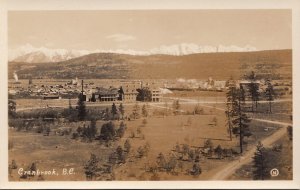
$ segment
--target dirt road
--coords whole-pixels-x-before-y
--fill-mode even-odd
[[[228,178],[230,176],[234,174],[236,170],[240,168],[242,165],[247,164],[251,162],[255,151],[256,151],[256,147],[253,147],[253,148],[246,152],[241,158],[241,159],[234,161],[228,164],[219,171],[213,175],[210,179],[213,180],[224,180]],[[293,124],[281,122],[276,121],[272,121],[260,119],[254,119],[263,122],[275,124],[283,126],[283,127],[270,136],[266,138],[261,141],[264,146],[270,146],[275,142],[281,138],[282,136],[286,135],[286,127]]]

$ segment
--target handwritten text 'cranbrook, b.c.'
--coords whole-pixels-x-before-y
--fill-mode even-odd
[[[36,171],[28,170],[24,170],[24,168],[19,168],[18,171],[18,173],[20,176],[25,175],[34,175],[32,176],[45,175],[74,175],[75,173],[74,168],[62,168],[61,172],[56,169],[47,170],[43,170],[37,169]]]

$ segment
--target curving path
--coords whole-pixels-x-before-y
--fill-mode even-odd
[[[211,180],[224,180],[233,175],[237,169],[239,169],[242,165],[250,163],[252,160],[252,158],[256,150],[256,147],[254,147],[248,151],[242,156],[240,160],[237,160],[232,162],[228,164],[216,173],[211,177]],[[272,121],[260,119],[252,119],[258,121],[275,124],[283,126],[282,128],[281,128],[270,136],[268,137],[267,137],[261,141],[264,146],[270,146],[274,144],[274,142],[275,142],[285,135],[286,135],[286,127],[293,124],[289,123],[287,123],[276,121]]]

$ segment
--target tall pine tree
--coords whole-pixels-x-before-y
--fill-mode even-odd
[[[232,120],[234,112],[234,110],[236,110],[238,105],[237,98],[237,94],[236,81],[234,81],[232,77],[226,82],[227,87],[226,98],[227,102],[226,103],[226,109],[225,113],[227,118],[228,131],[230,136],[230,140],[232,140],[232,126],[233,128]]]
[[[116,113],[117,115],[117,108],[114,102],[112,105],[112,107],[111,112],[113,117],[113,121],[115,118]]]
[[[259,141],[256,147],[256,152],[254,153],[253,162],[254,166],[253,164],[254,171],[253,169],[253,178],[256,180],[264,180],[268,175],[269,177],[269,172],[267,168],[266,161],[265,148],[264,148],[262,143]]]
[[[233,102],[233,106],[231,111],[231,115],[232,129],[233,133],[239,136],[240,146],[240,153],[243,153],[243,146],[244,136],[249,137],[251,134],[249,127],[249,122],[251,121],[248,117],[243,111],[244,101],[245,100],[243,87],[240,84],[240,88],[235,91],[232,102]]]
[[[97,177],[99,170],[99,165],[98,167],[99,159],[95,154],[91,154],[90,157],[90,158],[86,164],[85,164],[84,168],[86,177],[88,180],[92,180],[96,177]]]

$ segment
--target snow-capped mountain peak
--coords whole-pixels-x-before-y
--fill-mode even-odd
[[[92,53],[114,53],[134,55],[149,55],[158,54],[177,55],[175,56],[184,55],[198,53],[205,53],[228,52],[242,52],[257,51],[256,48],[249,45],[244,46],[246,47],[241,47],[233,45],[227,46],[222,45],[214,46],[202,46],[197,44],[191,43],[183,43],[179,44],[167,45],[162,45],[159,47],[151,49],[147,51],[142,51],[129,49],[125,50],[124,49],[108,50],[101,50],[99,49],[91,51],[83,50],[75,50],[57,49],[53,49],[42,47],[36,48],[30,44],[26,44],[15,49],[9,49],[9,61],[24,62],[38,63],[39,62],[53,62],[62,61],[74,58]]]
[[[89,54],[91,52],[84,50],[76,50],[56,49],[52,49],[44,47],[41,47],[37,48],[33,46],[30,44],[26,44],[23,46],[21,46],[15,49],[9,49],[9,61],[24,62],[36,63],[41,62],[53,62],[62,61],[70,59]]]

